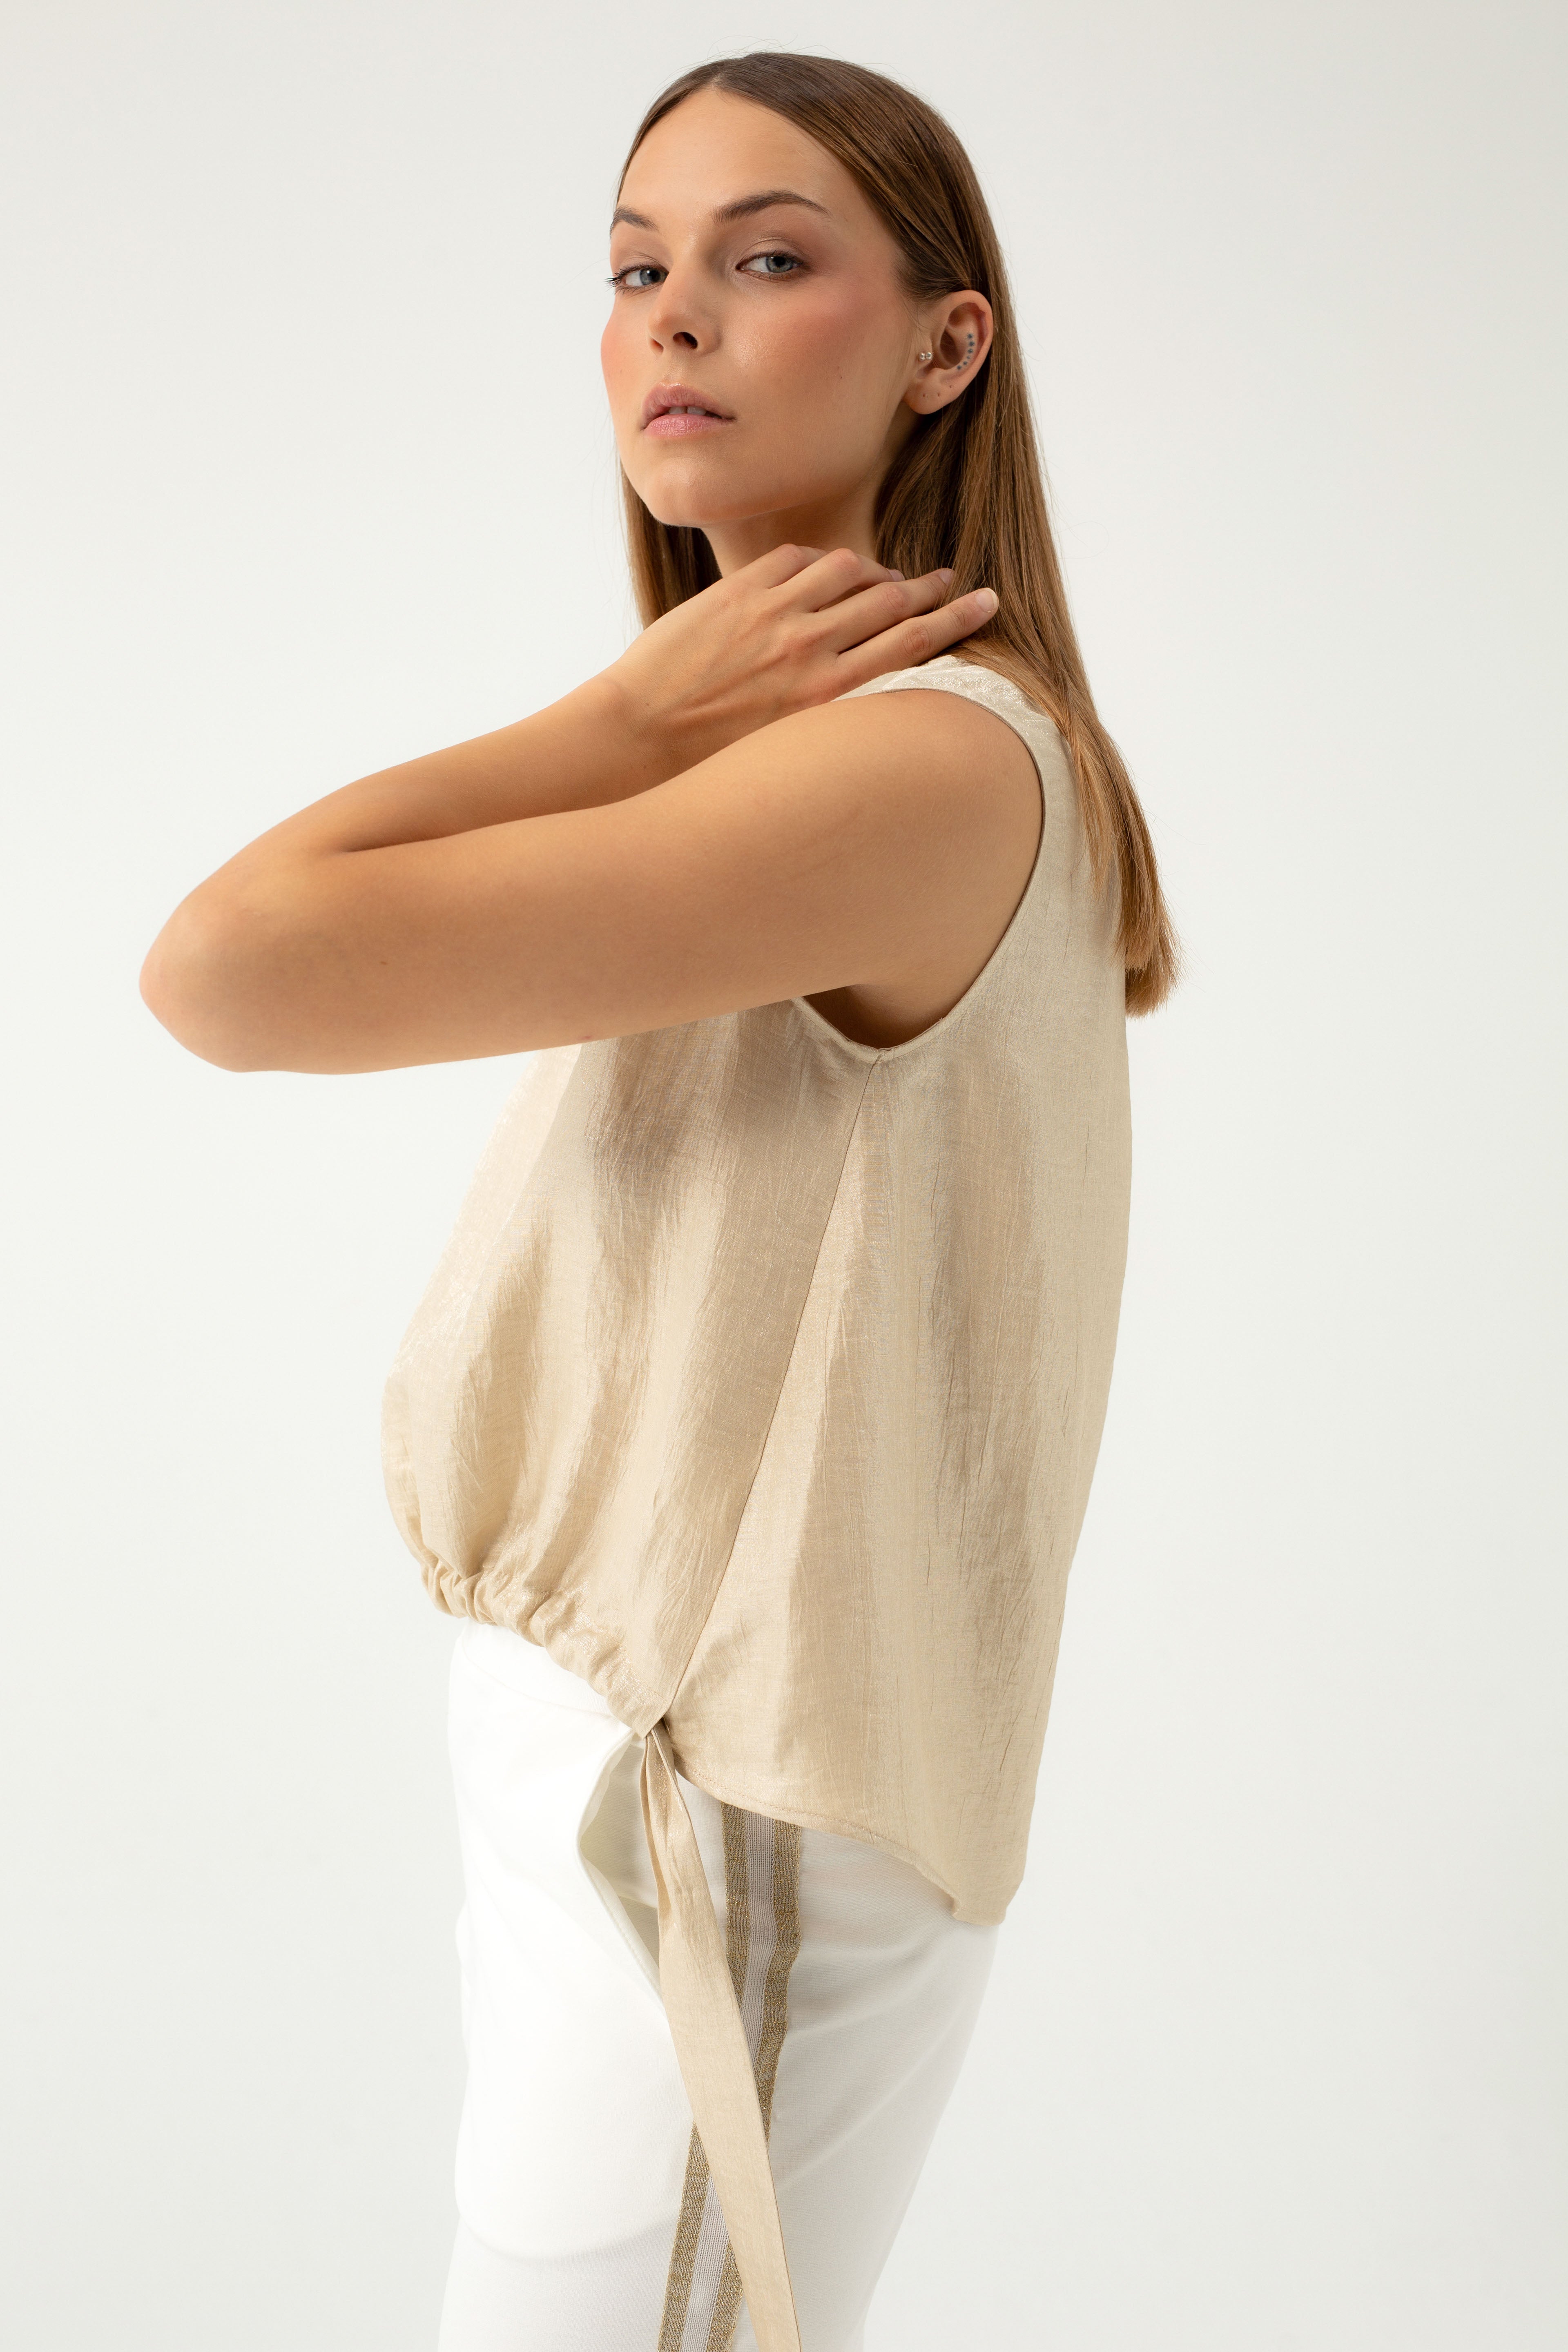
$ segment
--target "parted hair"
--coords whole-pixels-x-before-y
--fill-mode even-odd
[[[1173,986],[1179,958],[1146,821],[1122,758],[1097,713],[1070,616],[1050,525],[1016,320],[994,226],[968,156],[951,127],[931,107],[893,79],[842,60],[782,52],[761,52],[699,66],[671,83],[651,105],[636,132],[622,174],[652,128],[695,91],[710,87],[767,108],[803,130],[850,173],[899,245],[906,289],[916,305],[968,288],[985,295],[994,313],[994,341],[984,365],[959,398],[918,422],[882,482],[876,508],[877,559],[912,578],[943,566],[952,569],[951,597],[988,583],[1000,599],[996,614],[956,648],[962,656],[1008,677],[1055,720],[1072,759],[1089,854],[1102,889],[1114,876],[1129,1013],[1152,1012]],[[703,531],[659,522],[623,475],[629,556],[640,619],[647,625],[720,577]]]

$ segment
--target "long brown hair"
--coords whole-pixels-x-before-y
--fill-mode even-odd
[[[994,318],[994,341],[979,375],[961,398],[919,421],[881,484],[875,512],[878,559],[914,578],[943,565],[952,570],[952,597],[987,583],[999,594],[998,613],[957,648],[963,657],[1007,676],[1050,714],[1069,750],[1093,872],[1103,887],[1114,868],[1128,1012],[1142,1014],[1161,1003],[1176,978],[1177,950],[1146,822],[1122,759],[1097,714],[1070,616],[1049,523],[1019,339],[1005,270],[990,214],[965,151],[936,110],[892,79],[845,61],[780,52],[761,52],[699,66],[674,81],[651,105],[635,135],[622,176],[649,131],[690,94],[710,87],[763,106],[796,125],[847,169],[899,244],[907,291],[917,304],[970,287],[988,298]],[[659,523],[623,475],[630,561],[639,613],[645,626],[720,577],[708,540],[699,529]]]

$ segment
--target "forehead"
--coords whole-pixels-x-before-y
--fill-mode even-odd
[[[616,202],[662,228],[691,226],[763,190],[786,189],[809,199],[845,229],[888,234],[847,168],[797,126],[770,110],[728,93],[704,89],[682,102],[650,131],[630,163]]]

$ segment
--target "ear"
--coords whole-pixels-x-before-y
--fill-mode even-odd
[[[994,331],[993,312],[986,298],[972,289],[946,295],[921,313],[921,334],[903,403],[918,414],[931,414],[959,397],[979,373],[991,347]]]

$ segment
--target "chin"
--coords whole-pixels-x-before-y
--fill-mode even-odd
[[[653,478],[637,478],[626,471],[635,489],[656,520],[668,527],[702,530],[813,508],[843,493],[841,485],[792,477],[740,480],[713,478],[712,471],[689,461],[679,468],[658,468]]]
[[[637,494],[658,521],[667,526],[701,529],[710,522],[722,523],[758,510],[753,485],[723,478],[730,471],[683,455],[676,463],[639,467],[637,475],[626,470]]]

